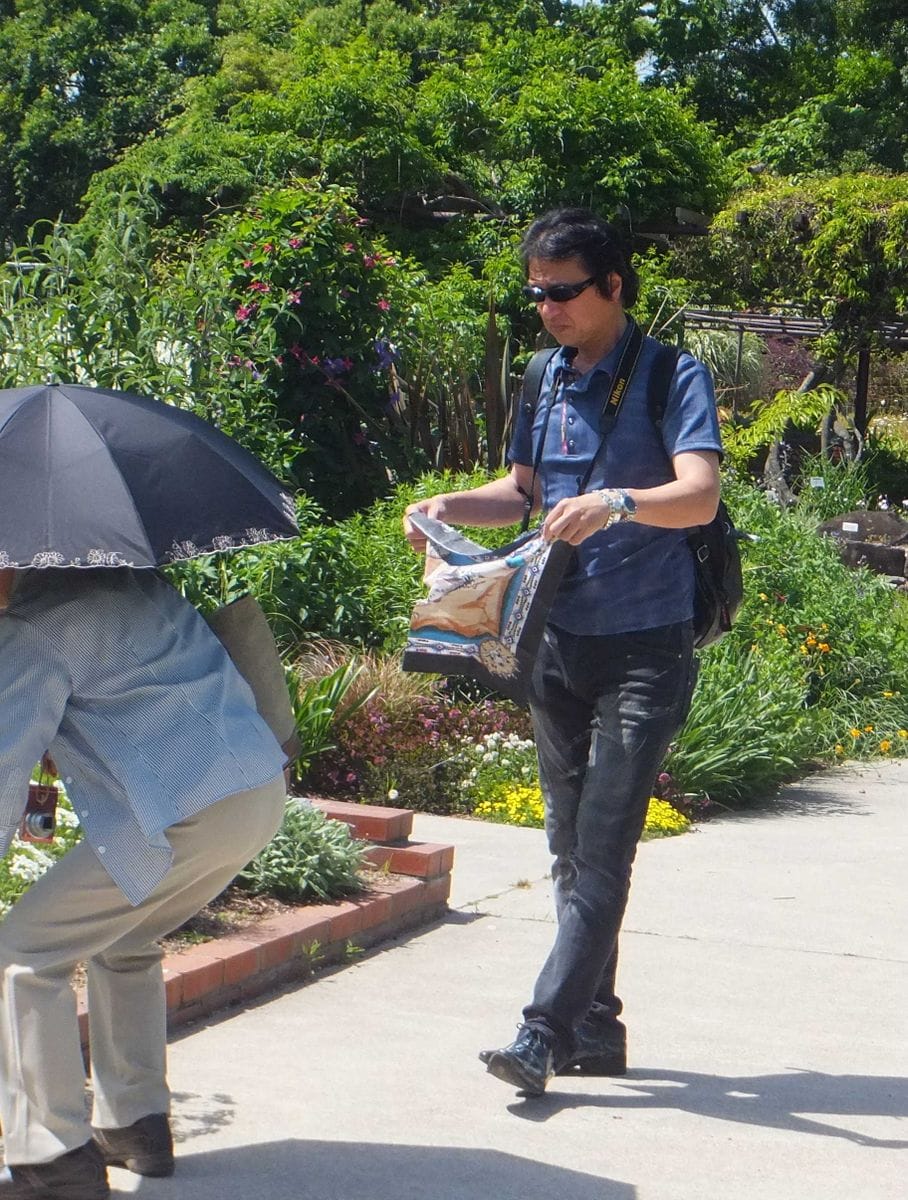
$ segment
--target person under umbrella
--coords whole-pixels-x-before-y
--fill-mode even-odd
[[[73,405],[53,394],[39,402],[32,429],[43,430],[44,444],[31,445],[31,464],[41,484],[33,487],[31,509],[10,489],[9,456],[15,425],[26,418],[20,390],[0,394],[0,850],[6,853],[18,829],[33,766],[48,751],[61,775],[84,834],[82,841],[25,892],[0,923],[0,1110],[7,1166],[0,1176],[0,1199],[101,1200],[109,1195],[107,1165],[122,1165],[142,1175],[170,1175],[174,1169],[166,1065],[165,997],[159,940],[215,897],[275,833],[283,816],[285,753],[258,710],[251,690],[206,622],[153,568],[86,566],[95,551],[108,563],[138,560],[138,534],[159,516],[147,495],[123,519],[124,539],[117,543],[115,514],[109,506],[92,526],[91,504],[85,500],[86,532],[81,544],[72,511],[55,508],[55,494],[72,497],[75,483],[49,467],[73,453]],[[287,516],[269,532],[234,508],[222,533],[193,530],[194,514],[181,517],[171,505],[172,526],[155,532],[163,539],[146,557],[180,557],[207,538],[247,539],[247,529],[285,538],[293,529]],[[86,962],[93,1104],[89,1121],[72,971]],[[102,410],[106,441],[128,467],[118,416],[127,424],[138,398],[107,394]],[[280,491],[279,483],[237,446],[232,469],[255,482],[249,492]],[[145,443],[135,477],[166,479],[168,467]],[[81,483],[87,495],[99,483],[103,454],[96,444]],[[180,444],[197,420],[181,412],[176,421]],[[29,544],[20,534],[26,518],[34,523],[36,540]],[[140,411],[157,415],[155,401],[140,401]],[[179,470],[193,470],[185,453]]]

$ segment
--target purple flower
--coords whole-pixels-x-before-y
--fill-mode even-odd
[[[324,359],[323,368],[330,378],[336,378],[350,370],[353,365],[352,360],[346,357],[333,357]]]
[[[386,369],[398,361],[399,356],[397,347],[386,338],[379,338],[374,341],[374,347],[379,363],[379,369]]]

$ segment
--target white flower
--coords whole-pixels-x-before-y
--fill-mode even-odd
[[[29,883],[34,882],[44,874],[48,867],[49,863],[44,863],[38,858],[26,853],[13,854],[7,869],[10,875],[20,878]]]
[[[75,812],[68,808],[62,805],[57,808],[56,819],[58,827],[68,828],[70,829],[79,827],[79,821]]]
[[[394,801],[399,798],[399,791],[395,788],[392,787],[387,793],[388,799]]]

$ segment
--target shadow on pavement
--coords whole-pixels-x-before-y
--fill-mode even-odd
[[[816,1114],[828,1114],[833,1117],[905,1118],[908,1114],[908,1079],[897,1077],[824,1074],[820,1072],[795,1069],[787,1073],[762,1076],[730,1077],[659,1070],[635,1069],[622,1078],[602,1082],[610,1089],[608,1095],[568,1094],[559,1090],[560,1080],[550,1085],[544,1097],[519,1099],[508,1110],[524,1119],[541,1122],[569,1108],[598,1107],[619,1110],[666,1108],[727,1121],[844,1139],[859,1145],[879,1148],[908,1149],[908,1140],[877,1138],[832,1122],[817,1119]]]
[[[308,1197],[324,1200],[553,1200],[636,1200],[636,1189],[628,1184],[552,1166],[500,1152],[465,1148],[292,1140],[286,1140],[185,1155],[178,1152],[177,1173],[173,1180],[140,1180],[134,1194],[149,1197],[191,1197],[198,1200],[301,1200]],[[112,1173],[111,1182],[116,1186],[118,1172]]]

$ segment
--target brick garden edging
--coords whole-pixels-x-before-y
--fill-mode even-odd
[[[413,819],[412,811],[326,800],[312,800],[327,816],[346,822],[357,837],[374,843],[365,855],[373,865],[393,873],[371,884],[367,893],[352,899],[305,906],[276,915],[215,940],[194,945],[166,956],[163,963],[167,1003],[167,1022],[169,1031],[218,1010],[253,998],[310,975],[314,968],[337,963],[348,954],[351,942],[362,950],[440,918],[447,908],[454,854],[453,846],[409,841]],[[88,1040],[87,1010],[84,997],[79,998],[79,1018],[83,1046]]]

